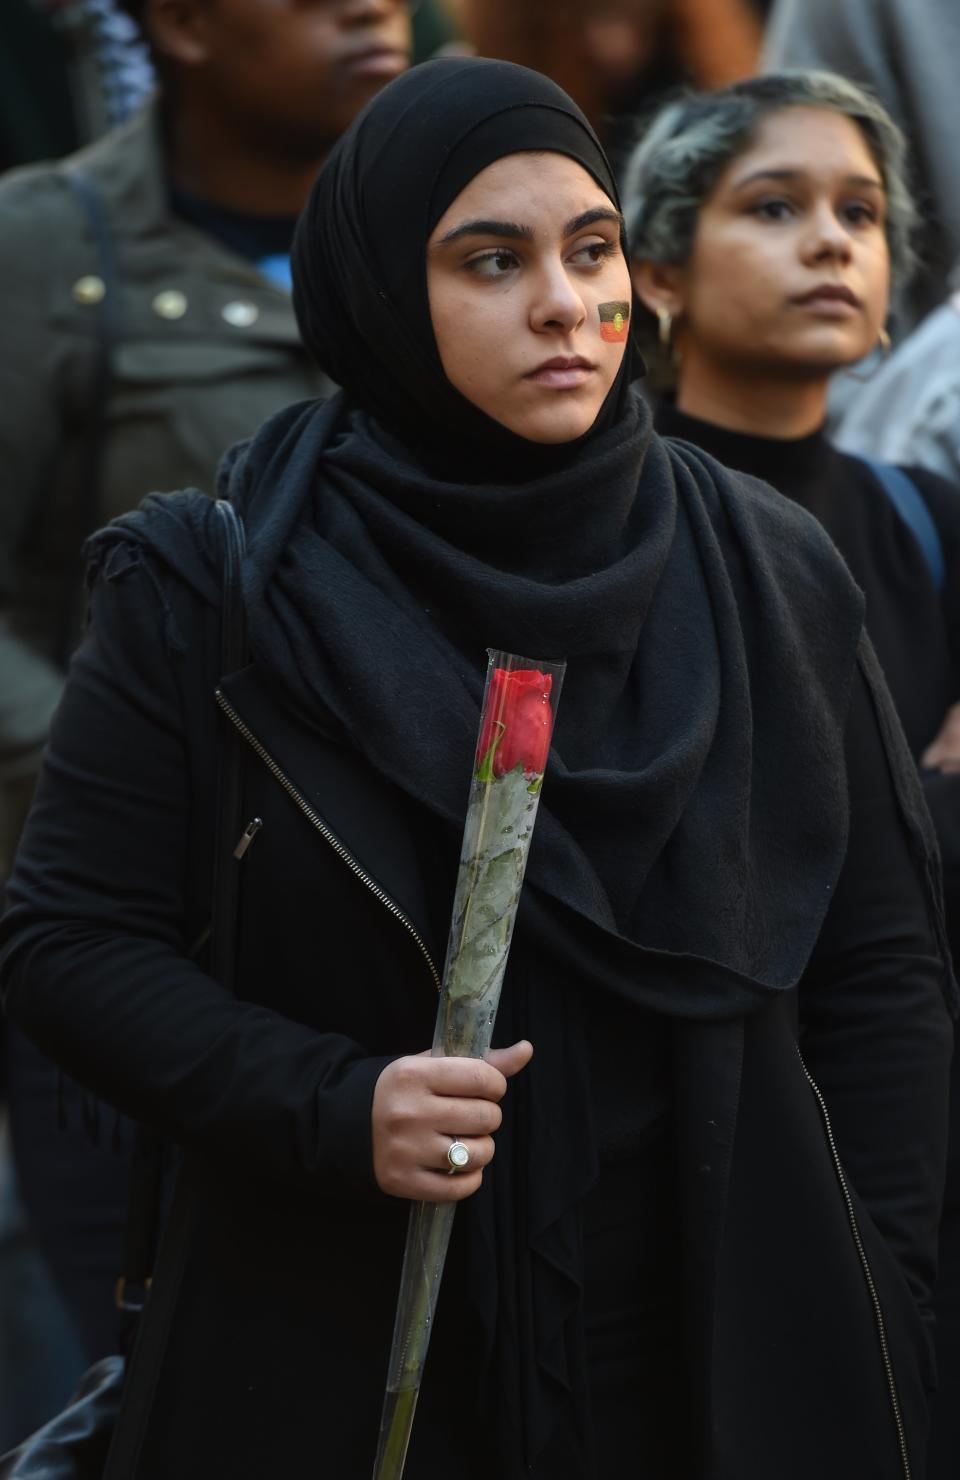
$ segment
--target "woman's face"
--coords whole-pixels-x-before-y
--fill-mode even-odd
[[[824,376],[861,358],[876,346],[887,308],[891,264],[885,233],[886,197],[880,174],[859,127],[846,116],[822,109],[790,106],[764,120],[750,146],[727,166],[699,214],[691,256],[682,268],[660,269],[662,280],[651,285],[651,269],[644,263],[635,268],[638,291],[652,308],[660,301],[673,313],[676,348],[681,357],[681,378],[700,370],[745,369],[752,372]]]
[[[447,379],[476,407],[517,435],[541,444],[563,443],[577,438],[590,429],[618,372],[626,348],[631,292],[629,270],[620,246],[621,217],[612,203],[582,166],[561,154],[525,152],[501,158],[475,176],[440,219],[427,244],[427,278],[432,326]]]

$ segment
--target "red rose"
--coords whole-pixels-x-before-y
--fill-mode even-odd
[[[510,670],[495,668],[491,677],[477,755],[478,770],[483,779],[502,776],[521,763],[526,774],[541,774],[545,769],[550,745],[553,717],[549,699],[553,676],[536,670]]]

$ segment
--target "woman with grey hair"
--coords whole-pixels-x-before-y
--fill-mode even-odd
[[[664,397],[655,415],[660,432],[695,444],[729,466],[762,478],[815,515],[830,533],[867,597],[867,622],[922,777],[943,853],[954,956],[960,952],[960,747],[949,713],[960,693],[960,496],[953,484],[922,468],[899,469],[839,452],[824,435],[830,376],[889,344],[884,326],[890,288],[910,275],[915,214],[907,186],[904,139],[878,101],[844,78],[823,72],[784,72],[672,103],[657,116],[629,162],[625,193],[634,285],[659,344],[659,369],[675,386],[675,398]],[[960,1313],[960,1254],[960,1177],[949,1183],[941,1232],[940,1337],[941,1392],[934,1428],[938,1475],[956,1473],[960,1432],[946,1438],[946,1425],[960,1425]],[[960,1149],[959,1095],[954,1087],[953,1146]]]

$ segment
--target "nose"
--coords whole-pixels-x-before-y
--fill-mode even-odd
[[[810,228],[804,239],[803,250],[806,260],[812,263],[826,260],[849,261],[852,249],[851,236],[845,224],[838,216],[831,202],[824,201],[818,204],[811,214]]]
[[[530,323],[535,332],[556,331],[571,333],[583,326],[586,316],[586,307],[576,284],[571,278],[561,261],[543,265],[536,281],[536,290],[530,307]]]

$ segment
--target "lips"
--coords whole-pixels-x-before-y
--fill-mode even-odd
[[[593,363],[582,357],[567,357],[557,356],[544,362],[534,370],[527,373],[523,379],[559,390],[574,389],[584,384],[595,369]]]
[[[844,303],[855,308],[860,306],[859,298],[845,285],[835,284],[823,284],[796,298],[795,302],[802,305],[822,303]]]
[[[592,363],[584,358],[578,357],[555,357],[545,362],[529,374],[535,374],[549,370],[561,370],[580,369],[589,370],[593,368]]]

